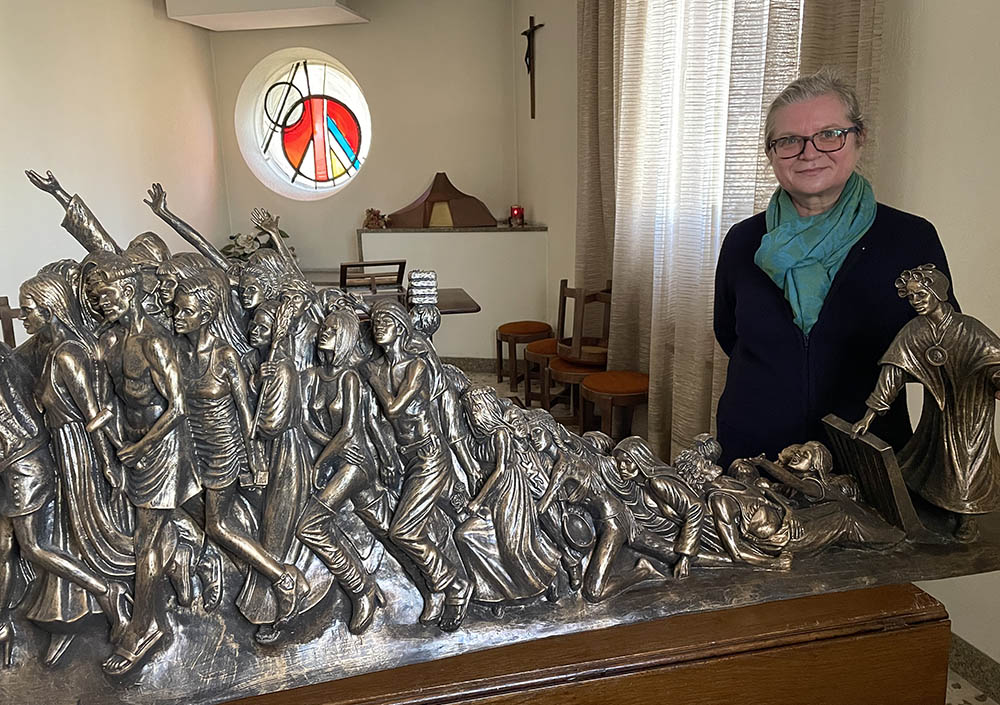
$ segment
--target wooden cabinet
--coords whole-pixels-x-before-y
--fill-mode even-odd
[[[398,705],[442,705],[451,703],[577,705],[880,705],[940,705],[944,700],[951,626],[944,606],[914,585],[895,585],[773,602],[726,610],[682,615],[654,621],[556,637],[478,652],[234,702],[243,705]]]

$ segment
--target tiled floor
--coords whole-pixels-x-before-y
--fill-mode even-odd
[[[948,685],[945,705],[998,705],[997,701],[990,698],[964,678],[953,671],[949,671]]]

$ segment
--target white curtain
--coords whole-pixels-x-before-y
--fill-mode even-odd
[[[716,258],[728,226],[760,210],[774,186],[761,147],[764,115],[771,98],[797,74],[800,7],[799,0],[726,0],[714,2],[663,0],[620,0],[618,16],[621,59],[617,90],[615,215],[613,261],[614,297],[609,368],[648,370],[652,382],[646,434],[662,457],[671,458],[696,435],[712,427],[715,404],[724,382],[726,359],[715,343],[712,328],[712,285]]]
[[[714,429],[714,410],[725,381],[726,358],[714,341],[712,322],[714,269],[722,239],[731,225],[763,209],[776,185],[762,149],[764,121],[769,103],[795,76],[834,64],[856,83],[865,114],[876,117],[883,0],[631,0],[578,0],[578,130],[577,285],[596,287],[613,278],[613,302],[609,368],[649,371],[650,393],[646,434],[661,457],[671,458],[697,434]],[[875,134],[871,131],[869,157],[874,154]]]

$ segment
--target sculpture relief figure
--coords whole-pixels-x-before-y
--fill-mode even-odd
[[[311,564],[318,564],[313,554],[294,536],[298,518],[308,503],[312,483],[308,440],[303,429],[303,409],[300,376],[291,359],[289,335],[295,306],[267,302],[256,309],[250,332],[250,342],[259,349],[271,351],[261,365],[258,406],[256,412],[255,432],[271,443],[267,482],[262,499],[259,538],[264,549],[283,563],[288,576],[271,590],[272,579],[263,585],[257,572],[250,570],[237,601],[238,608],[250,622],[260,625],[255,636],[259,643],[268,644],[275,642],[292,619],[322,598],[329,586],[328,572],[321,566],[327,580],[321,584],[308,569]],[[291,595],[291,600],[275,599],[275,595]]]
[[[35,336],[47,352],[36,395],[52,439],[52,447],[58,466],[59,493],[53,517],[52,541],[105,579],[128,580],[134,575],[134,556],[132,548],[133,514],[124,493],[125,476],[108,439],[99,431],[87,433],[85,423],[99,414],[109,398],[108,380],[96,363],[96,340],[83,322],[76,299],[67,282],[55,274],[42,273],[21,284],[20,305],[26,331]],[[49,666],[58,660],[76,634],[70,624],[88,615],[94,602],[81,587],[55,574],[45,575],[41,589],[27,616],[53,633],[44,661]]]
[[[532,435],[537,447],[555,459],[550,482],[538,505],[538,512],[545,513],[558,494],[567,502],[583,506],[591,515],[597,528],[597,538],[583,578],[582,595],[590,602],[603,601],[647,580],[665,577],[650,562],[646,556],[651,557],[668,566],[674,566],[682,557],[674,551],[674,545],[639,524],[631,511],[609,487],[605,477],[608,472],[614,472],[615,459],[598,452],[595,447],[583,439],[568,433],[555,435],[541,429]],[[621,550],[626,546],[643,555],[631,568],[613,569]]]
[[[742,462],[733,463],[733,472],[740,474],[742,479],[713,472],[704,473],[708,465],[692,466],[686,480],[696,491],[703,493],[718,534],[726,551],[734,561],[769,570],[790,570],[794,554],[811,555],[832,547],[884,549],[898,544],[906,536],[903,532],[885,522],[876,514],[846,497],[797,508],[769,483],[756,481]]]
[[[703,500],[672,468],[663,464],[655,455],[647,442],[637,435],[621,440],[610,453],[616,462],[614,471],[605,474],[609,486],[628,506],[639,524],[649,531],[673,543],[673,550],[679,557],[673,567],[673,577],[680,579],[688,576],[692,562],[704,565],[723,565],[731,563],[707,517],[707,509]]]
[[[270,580],[277,605],[275,622],[278,628],[294,615],[304,579],[294,565],[285,565],[246,532],[235,529],[232,519],[240,475],[249,475],[251,467],[263,467],[264,461],[259,446],[251,436],[253,417],[245,376],[237,352],[212,332],[227,294],[223,275],[216,270],[207,270],[180,281],[175,299],[175,330],[189,339],[190,347],[182,354],[188,416],[201,483],[205,490],[205,525],[207,534],[224,548]]]
[[[212,266],[209,260],[199,253],[191,252],[182,252],[173,255],[158,266],[156,272],[158,283],[156,291],[158,299],[162,309],[172,321],[173,315],[173,302],[179,282],[186,278]]]
[[[1000,385],[1000,337],[976,319],[956,312],[948,300],[949,280],[932,263],[910,270],[905,270],[895,282],[899,296],[908,300],[918,315],[902,328],[880,361],[881,371],[874,390],[865,403],[869,409],[853,429],[856,435],[865,433],[877,414],[884,413],[909,381],[918,381],[924,388],[924,402],[920,420],[912,438],[896,455],[907,486],[932,504],[956,514],[955,538],[968,543],[979,535],[975,517],[1000,508],[1000,458],[994,432],[995,396]]]
[[[252,314],[257,307],[266,301],[277,300],[281,281],[287,273],[267,266],[268,261],[276,259],[275,255],[265,258],[252,256],[253,261],[247,263],[242,270],[238,288],[241,306],[248,312]]]
[[[377,456],[368,433],[369,408],[374,402],[356,367],[363,361],[358,356],[359,321],[352,311],[338,311],[329,315],[320,329],[317,345],[321,364],[307,371],[305,378],[306,395],[311,412],[306,419],[306,428],[311,438],[324,448],[315,463],[316,493],[310,501],[298,523],[297,536],[307,546],[314,551],[327,566],[351,601],[352,611],[348,627],[350,633],[361,634],[371,625],[378,607],[384,605],[384,598],[373,577],[367,574],[356,549],[337,524],[337,514],[350,499],[356,513],[377,538],[394,548],[388,538],[390,499],[384,486],[380,486]],[[403,566],[408,559],[397,550],[392,552]],[[332,476],[324,483],[318,479],[332,469]]]
[[[103,668],[111,675],[121,675],[132,669],[161,639],[164,633],[158,614],[166,599],[161,583],[166,558],[158,549],[162,542],[174,544],[168,535],[176,532],[170,521],[177,507],[201,491],[194,465],[192,441],[186,423],[186,410],[180,368],[172,337],[147,315],[141,305],[143,291],[138,267],[121,257],[109,256],[96,265],[90,274],[103,316],[112,325],[100,338],[99,349],[123,406],[121,425],[125,436],[119,439],[118,458],[126,467],[126,494],[136,509],[134,541],[136,565],[134,617]],[[88,423],[88,431],[102,427],[114,443],[116,431],[111,425],[114,409],[107,409]]]
[[[843,498],[857,502],[861,502],[861,493],[857,483],[851,476],[832,473],[833,461],[832,454],[826,446],[816,441],[811,441],[801,444],[794,444],[782,450],[779,455],[776,464],[768,463],[764,469],[790,491],[788,493],[792,499],[799,499],[801,504]]]
[[[159,183],[153,183],[148,191],[149,198],[142,200],[155,215],[165,222],[198,252],[206,258],[211,264],[225,272],[229,270],[231,263],[218,249],[194,228],[172,213],[167,206],[165,191]]]
[[[494,389],[478,385],[467,389],[461,398],[476,435],[489,443],[494,466],[490,475],[471,489],[476,494],[467,506],[470,516],[455,529],[455,540],[475,589],[474,601],[500,606],[525,600],[540,595],[554,585],[560,557],[558,550],[541,528],[528,476],[538,464],[538,454],[531,445],[527,425],[516,426],[508,423]]]
[[[289,330],[289,343],[291,359],[296,369],[301,372],[315,365],[316,359],[315,343],[318,333],[320,316],[318,294],[310,283],[296,276],[290,276],[281,281],[278,301],[291,311],[291,326]]]
[[[78,586],[93,596],[111,625],[111,642],[119,640],[128,623],[127,588],[96,573],[81,560],[49,542],[54,527],[48,525],[48,508],[56,494],[56,463],[50,451],[50,438],[41,413],[32,397],[34,382],[28,369],[5,343],[0,342],[0,616],[0,644],[4,665],[10,665],[13,631],[8,611],[15,574],[13,550],[15,540],[23,558],[40,569]],[[35,330],[37,310],[27,314],[29,328]]]
[[[458,573],[458,569],[430,535],[430,520],[438,501],[450,494],[456,478],[451,456],[443,437],[438,414],[432,399],[432,380],[429,365],[419,354],[422,346],[415,345],[413,323],[402,306],[394,300],[380,300],[372,307],[372,320],[375,342],[384,350],[388,364],[388,381],[375,374],[369,377],[369,382],[395,432],[400,452],[406,460],[402,490],[390,527],[390,539],[406,553],[420,569],[431,590],[444,593],[444,607],[438,626],[446,632],[458,629],[465,617],[474,586]]]

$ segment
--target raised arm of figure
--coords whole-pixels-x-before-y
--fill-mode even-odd
[[[196,250],[207,258],[214,265],[224,271],[228,271],[230,263],[222,253],[194,228],[171,212],[167,206],[165,189],[158,183],[153,183],[148,192],[149,198],[142,201],[148,205],[154,214],[166,223]]]
[[[278,224],[279,216],[272,216],[267,210],[260,208],[254,208],[251,214],[250,220],[253,225],[268,234],[275,248],[288,263],[290,267],[301,276],[305,278],[292,253],[285,243],[281,236]]]
[[[70,196],[61,186],[50,170],[44,177],[29,169],[25,173],[32,184],[41,190],[52,195],[66,211],[61,225],[89,252],[103,250],[115,253],[122,253],[121,249],[78,195]]]

